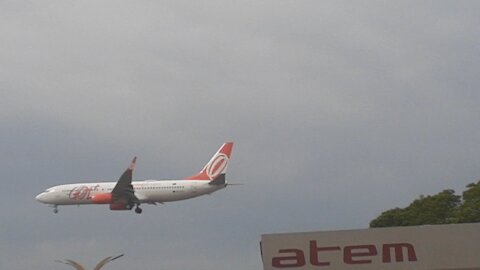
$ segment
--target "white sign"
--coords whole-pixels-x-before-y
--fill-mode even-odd
[[[367,270],[398,270],[402,269],[415,270],[448,270],[452,269],[473,270],[480,270],[480,223],[472,224],[439,225],[367,229],[343,231],[315,232],[262,235],[261,247],[264,270],[290,269],[295,270],[350,270],[354,269]]]

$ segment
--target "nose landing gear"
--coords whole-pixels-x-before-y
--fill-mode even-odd
[[[54,205],[53,207],[53,211],[56,215],[58,212],[58,210],[57,205]]]

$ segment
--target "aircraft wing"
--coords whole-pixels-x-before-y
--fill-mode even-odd
[[[117,183],[113,189],[111,193],[112,193],[112,198],[113,202],[124,202],[129,205],[132,205],[139,202],[139,200],[134,194],[134,189],[132,185],[132,180],[133,172],[135,165],[137,157],[134,157],[130,165],[124,173],[120,177]]]

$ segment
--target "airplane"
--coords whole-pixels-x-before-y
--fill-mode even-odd
[[[228,184],[226,180],[226,174],[228,163],[230,159],[233,147],[233,142],[226,142],[219,149],[201,171],[194,175],[180,180],[154,180],[132,181],[132,177],[137,158],[135,156],[130,165],[120,177],[117,182],[104,182],[82,183],[59,185],[51,187],[38,195],[34,198],[40,202],[54,207],[53,212],[58,214],[58,205],[108,204],[111,210],[131,210],[134,206],[136,214],[142,214],[141,204],[153,204],[184,200],[207,194],[211,194],[216,191],[225,188]]]

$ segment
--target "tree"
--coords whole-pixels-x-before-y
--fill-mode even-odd
[[[379,216],[370,222],[370,227],[415,226],[413,225],[440,224],[463,223],[480,222],[480,181],[467,185],[467,190],[462,193],[462,196],[455,195],[454,190],[449,189],[432,196],[421,196],[405,208],[395,208],[384,212]]]
[[[397,208],[383,212],[379,217],[371,221],[370,227],[381,227],[404,226],[409,226],[427,224],[444,224],[453,223],[455,211],[461,201],[460,196],[455,195],[453,190],[445,190],[433,196],[421,196],[410,204],[407,208]]]
[[[123,256],[125,256],[122,254],[116,257],[110,256],[102,260],[95,266],[94,270],[99,270],[106,264]],[[60,263],[61,263],[72,266],[77,270],[85,270],[85,269],[82,265],[75,261],[68,259],[64,261],[58,260],[54,261]]]
[[[403,222],[407,221],[406,216],[406,212],[408,212],[404,209],[399,208],[395,208],[384,212],[378,217],[370,222],[370,226],[371,228],[376,227],[388,227],[405,226],[409,226]]]
[[[463,192],[463,203],[459,206],[455,217],[457,222],[461,223],[480,222],[480,181],[476,183],[472,183],[467,186],[467,190]]]

